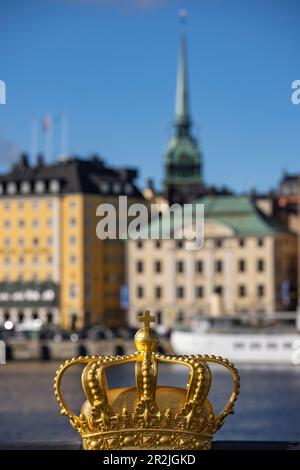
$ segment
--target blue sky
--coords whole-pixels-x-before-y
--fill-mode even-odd
[[[283,169],[300,172],[300,107],[291,103],[291,81],[300,79],[299,28],[300,4],[298,0],[33,0],[9,0],[0,2],[0,78],[7,84],[7,104],[0,107],[0,169],[7,168],[18,149],[30,151],[30,117],[33,112],[40,119],[48,113],[58,116],[63,110],[69,115],[69,150],[84,157],[96,151],[112,165],[139,167],[141,184],[150,176],[160,185],[163,174],[163,154],[172,129],[178,48],[178,10],[183,7],[188,9],[188,52],[192,115],[194,122],[194,133],[199,140],[204,160],[204,178],[209,184],[228,185],[238,191],[248,190],[254,186],[261,190],[267,190],[278,182]],[[59,122],[54,121],[54,154],[59,154]],[[42,152],[45,146],[43,136],[40,131],[39,148]]]

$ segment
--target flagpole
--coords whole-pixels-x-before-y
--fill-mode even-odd
[[[52,115],[49,114],[44,117],[43,122],[43,128],[45,136],[45,150],[46,160],[49,164],[50,163],[52,159],[52,154],[53,150],[52,146],[53,132],[52,130],[53,126],[53,122]]]
[[[67,157],[68,155],[68,116],[67,112],[63,112],[62,114],[61,112],[61,156],[63,157]]]
[[[30,153],[32,161],[33,162],[35,162],[37,156],[38,142],[38,131],[36,115],[32,114],[30,118]]]

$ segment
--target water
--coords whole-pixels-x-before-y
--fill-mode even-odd
[[[222,429],[216,435],[216,439],[251,440],[300,440],[300,367],[253,367],[239,366],[242,387],[235,414],[228,416]],[[58,363],[39,363],[13,362],[0,367],[0,442],[31,441],[70,441],[79,439],[77,433],[70,427],[67,418],[61,417],[53,392],[53,379]],[[81,389],[79,367],[68,373],[64,390],[66,398],[73,405],[73,409],[77,411],[84,399]],[[229,394],[230,381],[225,373],[215,370],[213,388],[209,396],[219,410]],[[172,385],[183,385],[186,376],[179,368],[163,366],[160,370],[160,382]],[[133,371],[128,372],[118,368],[109,378],[110,385],[115,386],[131,385],[134,381]]]

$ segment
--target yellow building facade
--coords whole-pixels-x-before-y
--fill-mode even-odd
[[[88,160],[70,159],[50,166],[42,165],[31,168],[26,161],[20,161],[13,171],[0,177],[0,324],[10,321],[15,324],[29,320],[39,320],[47,324],[56,324],[66,328],[72,328],[98,324],[109,326],[119,326],[125,323],[125,313],[120,304],[120,292],[124,283],[124,242],[119,240],[100,240],[96,234],[97,217],[96,210],[101,203],[110,203],[117,205],[119,195],[127,193],[129,200],[137,201],[143,199],[133,182],[136,172],[132,170],[117,170],[109,169],[98,159]]]

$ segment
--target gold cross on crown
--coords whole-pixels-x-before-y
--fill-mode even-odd
[[[138,317],[138,321],[144,323],[144,328],[150,328],[150,323],[155,322],[155,316],[150,314],[150,310],[145,310],[143,314]]]

